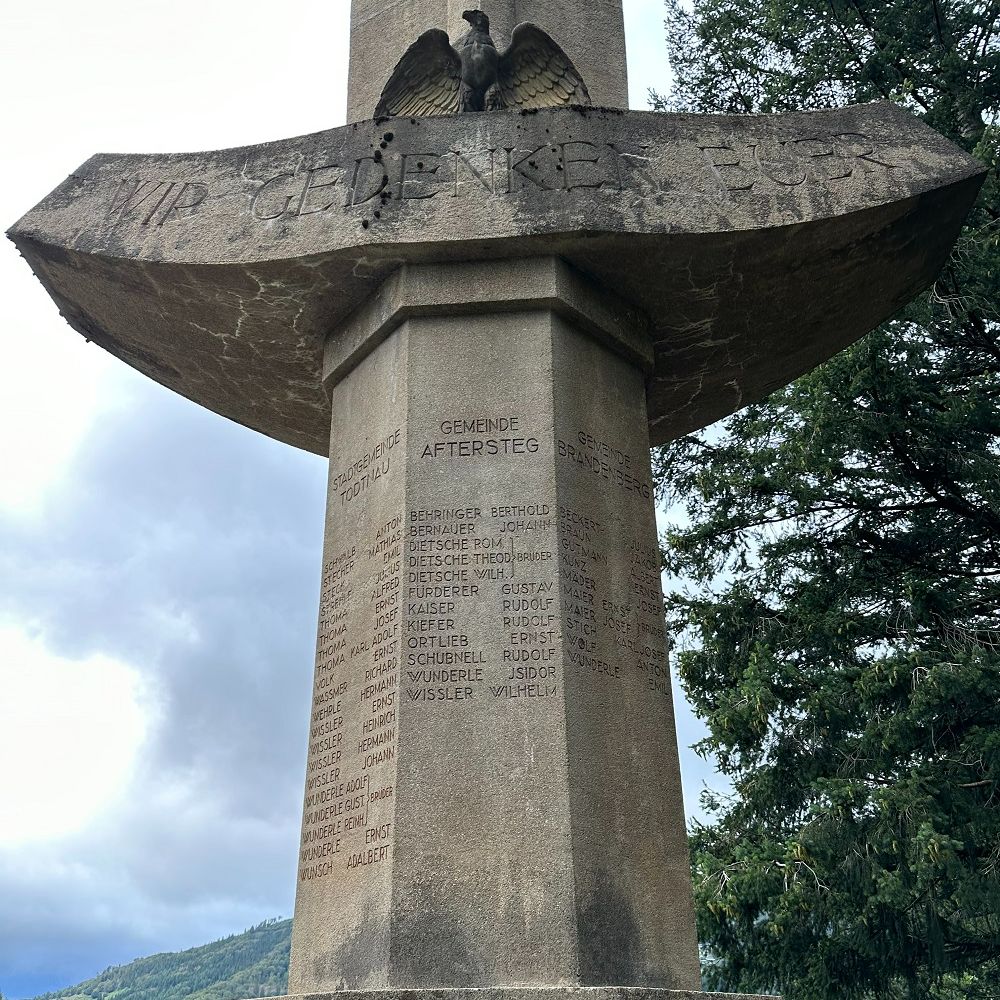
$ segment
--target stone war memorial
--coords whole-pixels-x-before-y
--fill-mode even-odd
[[[703,116],[628,111],[622,0],[488,0],[469,12],[452,0],[353,0],[348,125],[316,134],[216,152],[93,156],[8,232],[73,329],[170,389],[272,438],[329,457],[329,493],[289,987],[290,994],[372,993],[389,1000],[428,990],[441,1000],[487,989],[492,1000],[534,1000],[555,991],[605,998],[702,995],[667,654],[649,449],[733,412],[808,371],[889,317],[936,278],[983,179],[977,162],[890,103],[767,117]]]

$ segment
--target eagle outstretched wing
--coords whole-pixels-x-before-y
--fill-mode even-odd
[[[536,109],[569,105],[591,105],[591,99],[585,83],[570,59],[558,44],[542,29],[531,23],[522,23],[514,29],[510,46],[500,58],[497,84],[490,101],[492,108],[507,109],[511,108]]]
[[[409,48],[397,65],[382,94],[374,117],[397,116],[432,116],[458,114],[460,108],[460,91],[462,75],[461,58],[451,44],[447,33],[439,29],[431,29],[422,34]]]

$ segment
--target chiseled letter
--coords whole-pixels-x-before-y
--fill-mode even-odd
[[[283,180],[294,180],[295,175],[291,173],[281,173],[271,178],[259,187],[251,202],[251,212],[258,220],[265,221],[276,219],[285,214],[294,197],[293,195],[287,195],[283,204],[275,213],[267,215],[261,214],[258,210],[258,204],[261,197],[272,185]]]

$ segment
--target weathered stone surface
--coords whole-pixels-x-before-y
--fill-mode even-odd
[[[557,257],[533,257],[520,261],[452,263],[446,267],[404,266],[394,273],[368,301],[350,317],[327,339],[323,371],[324,381],[338,382],[408,318],[514,312],[543,309],[554,311],[576,327],[603,342],[647,374],[652,371],[654,359],[648,318],[606,289],[599,289]]]
[[[501,989],[372,990],[361,993],[346,991],[291,995],[277,1000],[360,1000],[361,996],[366,1000],[781,1000],[771,995],[755,995],[639,988],[613,987],[567,987],[546,988],[528,987]]]
[[[296,139],[213,153],[93,157],[9,232],[74,328],[165,385],[233,419],[281,440],[325,455],[329,443],[330,403],[319,376],[325,336],[403,263],[559,255],[651,319],[656,365],[647,389],[651,439],[657,444],[727,414],[789,381],[865,333],[933,280],[981,183],[981,166],[895,106],[881,104],[826,112],[745,118],[569,110],[364,123]]]
[[[352,122],[373,117],[380,93],[400,58],[421,33],[431,27],[444,28],[454,40],[470,28],[460,15],[469,8],[483,9],[490,17],[493,37],[501,52],[509,44],[514,26],[530,20],[552,35],[581,71],[595,105],[624,109],[628,106],[627,73],[623,14],[621,0],[590,0],[584,5],[575,0],[426,0],[420,4],[384,0],[356,0],[352,5],[352,39],[348,94],[348,120]]]
[[[289,989],[293,990],[608,985],[697,989],[698,956],[666,647],[641,363],[644,331],[614,297],[602,297],[556,259],[529,262],[409,266],[393,279],[383,295],[331,336],[333,435],[320,631]],[[342,341],[370,344],[347,367],[337,352]],[[456,282],[477,290],[478,302],[452,307]]]

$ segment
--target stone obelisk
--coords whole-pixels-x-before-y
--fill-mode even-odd
[[[289,990],[295,993],[347,989],[615,985],[697,988],[698,960],[664,628],[644,386],[653,361],[642,321],[625,304],[582,279],[554,256],[519,261],[407,266],[362,311],[331,334],[326,353],[334,422],[319,647]],[[360,362],[346,353],[376,339]]]
[[[289,988],[291,993],[411,988],[620,986],[698,989],[698,954],[664,628],[645,393],[654,358],[646,322],[637,311],[551,255],[524,260],[406,266],[358,313],[329,333],[325,368],[333,421],[321,619]],[[599,103],[626,105],[623,14],[618,0],[584,5],[543,1],[487,4],[500,47],[507,43],[497,25],[532,19],[556,29]],[[371,4],[361,0],[353,11],[350,119],[368,119],[402,48],[426,27],[459,20],[457,3]]]
[[[940,270],[985,175],[981,165],[897,107],[881,104],[795,115],[703,116],[627,112],[621,0],[509,0],[483,3],[501,48],[516,22],[536,21],[573,61],[597,106],[372,119],[380,92],[409,43],[431,26],[459,32],[463,5],[449,0],[354,0],[348,126],[301,137],[211,153],[93,156],[9,231],[72,328],[162,384],[248,427],[330,458],[328,511],[289,989],[293,993],[434,991],[469,1000],[541,1000],[554,990],[653,999],[699,988],[698,960],[662,607],[649,448],[707,424],[789,382],[872,329],[929,284]]]

